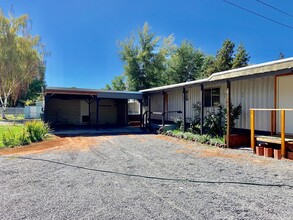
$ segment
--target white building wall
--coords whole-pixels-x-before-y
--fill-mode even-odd
[[[231,100],[233,105],[236,106],[241,103],[242,107],[242,112],[238,121],[237,119],[236,128],[250,129],[250,108],[274,108],[274,76],[269,77],[255,78],[244,80],[231,81]],[[270,131],[271,127],[271,115],[270,111],[256,111],[255,116],[255,129],[257,130]]]
[[[231,81],[231,100],[234,107],[240,104],[242,105],[242,112],[239,119],[236,122],[236,128],[250,129],[250,108],[274,108],[274,76],[266,77],[247,79],[243,80]],[[194,113],[192,109],[192,104],[201,101],[200,85],[197,85],[186,89],[188,92],[188,99],[186,102],[186,114],[187,122],[191,122],[192,118],[194,117]],[[168,94],[168,111],[183,111],[183,105],[182,98],[183,100],[182,88],[178,88],[167,92]],[[256,130],[270,131],[271,127],[271,112],[256,112],[255,119]],[[214,88],[220,88],[220,103],[225,109],[226,105],[226,94],[227,82],[221,82],[219,83],[212,83],[204,86],[205,89]],[[151,95],[151,105],[152,111],[162,112],[162,97],[162,93],[160,92]],[[176,121],[177,118],[183,117],[183,114],[173,113],[167,115],[166,119],[172,121]],[[205,116],[216,107],[205,107],[204,112]],[[161,120],[161,115],[152,115],[152,118]]]

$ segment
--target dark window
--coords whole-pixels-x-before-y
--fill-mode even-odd
[[[85,122],[89,122],[89,116],[88,115],[84,115],[83,114],[82,119],[83,124]]]
[[[205,89],[205,99],[204,106],[207,107],[211,107],[218,106],[220,103],[220,88],[213,88],[211,89]]]

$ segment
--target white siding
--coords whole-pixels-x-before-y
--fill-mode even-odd
[[[240,104],[242,105],[242,112],[238,121],[236,119],[236,128],[250,129],[250,108],[274,108],[274,76],[266,77],[232,81],[231,84],[231,100],[234,107]],[[182,88],[178,88],[167,92],[168,94],[168,111],[183,111],[183,101]],[[192,103],[200,102],[200,86],[192,86],[194,87],[186,88],[188,91],[188,99],[186,102],[186,114],[187,122],[191,121],[194,115],[192,108]],[[256,118],[255,120],[256,130],[270,131],[271,127],[271,117],[270,112],[256,112]],[[213,83],[204,86],[204,89],[215,88],[220,88],[220,103],[225,109],[226,105],[226,91],[227,85],[225,81],[220,83]],[[162,93],[151,94],[151,110],[154,111],[161,112],[163,102],[162,97]],[[171,113],[165,118],[171,121],[175,121],[178,117],[183,117],[183,114]],[[205,107],[204,112],[205,117],[213,109],[213,107]],[[161,115],[152,115],[152,118],[157,119],[161,119]]]
[[[183,113],[183,104],[182,99],[183,97],[182,88],[180,89],[174,90],[167,92],[168,96],[168,111],[182,111]],[[173,121],[177,121],[175,120],[181,117],[182,119],[183,115],[182,113],[168,113],[166,116],[166,120]]]
[[[274,77],[273,76],[269,77],[255,78],[251,79],[234,81],[231,82],[231,95],[232,105],[236,106],[241,103],[242,107],[242,112],[240,116],[240,119],[236,121],[236,127],[239,128],[250,129],[250,108],[274,108]],[[256,112],[255,119],[255,129],[257,130],[270,131],[271,127],[271,113],[268,111],[262,111],[260,112]]]

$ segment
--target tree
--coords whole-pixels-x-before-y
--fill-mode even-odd
[[[183,41],[180,46],[175,51],[171,56],[168,62],[168,67],[169,79],[170,83],[178,83],[190,81],[197,79],[201,77],[201,74],[202,66],[204,62],[204,54],[199,49],[195,49],[191,43],[187,41]]]
[[[112,83],[111,85],[107,84],[106,83],[106,87],[105,90],[109,90],[124,91],[126,90],[125,79],[126,78],[122,75],[120,76],[115,76],[113,80],[112,79]]]
[[[219,72],[231,69],[233,64],[233,57],[235,44],[230,40],[228,39],[224,41],[221,49],[217,52],[216,56],[215,67],[215,72]]]
[[[199,78],[201,79],[209,77],[209,76],[215,72],[216,72],[215,63],[215,57],[212,55],[208,55],[207,57],[206,55],[202,66],[201,74]]]
[[[279,55],[278,60],[285,59],[285,56],[282,51],[281,53],[280,51]]]
[[[4,111],[6,110],[9,97],[20,87],[24,84],[29,84],[40,75],[40,66],[44,65],[44,58],[45,54],[44,45],[40,43],[40,36],[33,36],[30,34],[29,17],[28,15],[22,15],[19,17],[14,17],[11,13],[7,18],[2,11],[0,11],[0,82],[0,102]]]
[[[141,30],[140,28],[137,35],[133,34],[127,39],[123,42],[119,42],[120,48],[120,52],[119,50],[120,57],[124,64],[124,74],[127,78],[127,85],[129,86],[129,90],[133,90],[136,91],[157,86],[164,84],[164,73],[166,69],[166,60],[173,42],[173,36],[171,35],[162,42],[160,37],[151,32],[151,28],[146,22]]]
[[[249,61],[250,57],[247,52],[243,44],[241,42],[237,49],[237,53],[235,55],[234,60],[233,58],[232,69],[233,69],[247,66]]]

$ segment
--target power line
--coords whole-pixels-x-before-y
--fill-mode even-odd
[[[293,27],[280,22],[267,17],[262,15],[250,10],[236,4],[226,0],[223,0],[224,2],[234,6],[235,7],[236,7],[243,10],[248,12],[257,16],[265,19],[280,25],[286,27],[290,29],[293,29]]]
[[[293,18],[293,15],[284,11],[277,8],[262,1],[258,0],[255,0],[258,2],[262,4],[275,10],[287,15]]]

